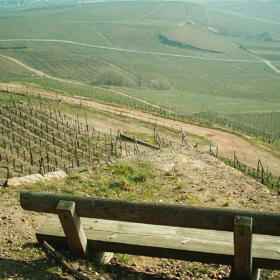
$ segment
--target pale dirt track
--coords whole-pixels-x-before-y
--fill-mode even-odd
[[[265,64],[271,68],[274,72],[280,74],[280,70],[269,61],[267,60],[263,60]]]
[[[176,57],[188,59],[203,60],[207,61],[226,62],[230,62],[251,63],[265,63],[261,60],[256,60],[236,59],[230,59],[214,58],[210,58],[198,56],[187,55],[183,55],[174,53],[170,53],[151,51],[144,51],[131,49],[127,49],[114,47],[110,47],[98,45],[94,45],[85,43],[81,43],[74,41],[65,40],[51,39],[0,39],[0,42],[54,42],[63,44],[67,44],[87,47],[106,50],[119,52],[134,53],[151,55],[158,56]]]
[[[83,105],[104,111],[114,113],[121,114],[126,117],[134,118],[149,122],[157,123],[161,125],[182,129],[186,132],[194,134],[205,138],[211,141],[213,145],[219,147],[219,153],[229,158],[233,158],[233,153],[236,152],[238,159],[242,162],[252,167],[256,167],[258,159],[262,160],[264,167],[269,169],[274,175],[280,175],[280,157],[272,154],[269,149],[252,143],[243,138],[225,131],[202,127],[178,121],[168,119],[139,111],[131,109],[101,104],[92,100],[81,99],[77,97],[72,97],[59,95],[59,98],[65,102],[74,104],[78,104],[82,103]],[[8,87],[18,91],[26,92],[29,88],[27,86],[18,84],[8,84],[0,83],[0,88],[6,89]],[[42,94],[49,97],[57,98],[57,93],[49,91],[35,90],[33,87],[32,91]],[[201,149],[207,149],[207,146]]]

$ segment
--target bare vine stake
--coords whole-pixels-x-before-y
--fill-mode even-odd
[[[86,126],[87,135],[89,133],[89,129],[88,125],[87,114],[85,114]]]
[[[32,150],[30,148],[30,161],[32,167],[34,163],[33,158]]]
[[[136,147],[136,141],[135,137],[133,137],[134,141],[134,156],[137,152]]]
[[[124,143],[125,148],[126,156],[128,156],[127,144],[125,140]]]
[[[10,177],[10,171],[8,166],[6,168],[7,170],[6,177],[7,181]]]
[[[117,147],[118,137],[115,138],[115,144],[114,146],[115,150],[115,154],[117,158],[118,156]]]
[[[183,146],[187,144],[185,139],[186,137],[184,132],[181,126],[181,131],[182,141],[181,145]]]
[[[120,155],[122,155],[123,148],[122,145],[122,141],[121,137],[119,137],[120,145]]]

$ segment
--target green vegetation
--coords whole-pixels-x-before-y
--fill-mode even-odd
[[[168,174],[157,169],[152,165],[143,161],[134,160],[130,161],[117,160],[110,164],[97,165],[89,174],[73,173],[69,175],[65,183],[60,184],[44,183],[34,185],[26,186],[25,189],[35,191],[45,191],[57,193],[64,193],[81,196],[85,195],[90,196],[96,196],[104,198],[115,198],[129,200],[137,200],[149,202],[158,202],[160,199],[162,202],[190,204],[200,204],[195,198],[182,192],[182,187],[187,187],[186,185],[182,186],[180,179],[180,174]]]
[[[236,36],[249,39],[266,40],[267,36],[263,36],[263,34],[267,34],[272,40],[278,40],[280,32],[279,29],[279,24],[275,24],[273,21],[279,22],[279,12],[280,10],[279,3],[269,4],[271,3],[255,3],[258,1],[250,1],[247,3],[234,3],[231,1],[224,1],[220,5],[218,4],[210,6],[218,9],[203,14],[203,10],[200,10],[200,15],[198,9],[196,14],[197,18],[196,22],[205,25],[210,26],[218,30],[219,33],[228,36]],[[264,21],[252,18],[249,16],[260,18]],[[193,15],[191,19],[196,20]],[[234,9],[234,4],[237,9]]]
[[[7,46],[2,46],[4,47],[0,47],[0,49],[15,49],[13,50],[25,49],[28,47],[24,46],[9,46],[11,47]]]
[[[138,132],[133,132],[125,131],[122,133],[128,136],[134,137],[139,140],[141,140],[147,143],[149,143],[153,145],[158,145],[158,143],[153,136],[150,136],[144,133]]]
[[[243,133],[260,139],[269,143],[275,142],[280,144],[280,112],[254,112],[246,113],[224,114],[220,114],[208,112],[204,112],[193,115],[200,119],[209,120],[223,127],[229,128],[233,130],[242,132]]]
[[[0,104],[14,104],[14,102],[15,102],[19,103],[24,101],[25,100],[27,99],[23,96],[17,95],[13,95],[5,93],[0,91]]]
[[[134,108],[170,118],[211,126],[215,125],[239,132],[280,147],[280,75],[261,60],[267,60],[280,70],[280,26],[272,22],[261,21],[222,12],[207,10],[198,5],[184,2],[148,1],[127,2],[117,2],[22,9],[0,9],[0,81],[21,82],[56,91],[60,94],[85,98]],[[52,108],[37,99],[27,99],[19,95],[13,96],[0,92],[0,176],[2,181],[11,176],[48,171],[58,168],[67,170],[70,174],[64,183],[42,183],[25,187],[29,190],[63,193],[74,195],[181,204],[197,205],[201,203],[179,173],[174,170],[165,172],[148,163],[139,160],[115,159],[118,154],[114,148],[119,146],[109,134],[99,134],[91,126],[88,133],[84,114],[93,119],[98,113],[101,126],[105,114],[77,105],[52,103]],[[55,265],[46,263],[38,249],[27,246],[21,251],[12,251],[11,259],[26,259],[16,264],[3,262],[1,271],[14,271],[19,274],[11,277],[41,278],[47,274],[51,280],[64,277]],[[248,8],[245,14],[275,21],[279,20],[279,3],[247,3]],[[231,160],[221,159],[275,189],[280,183],[262,168],[257,171]],[[189,278],[200,278],[216,267],[189,264],[181,269],[190,271]],[[151,127],[149,133],[125,131],[124,133],[155,145]],[[28,66],[45,73],[45,78],[38,75],[4,56],[14,58]],[[102,273],[108,273],[109,268],[105,266],[97,267],[85,260],[86,267]],[[233,5],[231,1],[224,1],[224,5],[232,5],[228,10],[240,14],[240,2]],[[30,267],[34,264],[25,260],[39,259],[40,269],[34,273]],[[132,261],[125,255],[117,255],[117,262],[125,265]],[[280,279],[274,272],[265,271],[264,279]],[[4,188],[4,195],[17,193],[20,188]],[[217,197],[209,195],[209,204],[217,204]],[[158,105],[163,109],[142,102],[136,98]],[[231,204],[227,199],[221,206],[227,207]],[[120,277],[111,268],[112,277]],[[197,142],[201,143],[204,139],[197,137]],[[88,173],[79,172],[90,168]],[[134,120],[125,120],[135,124]],[[6,241],[3,248],[9,245]]]
[[[261,121],[261,128],[250,118],[233,117],[232,113],[241,114],[250,112],[260,114],[259,120],[263,119],[260,112],[279,112],[280,92],[280,76],[268,65],[262,62],[262,58],[271,61],[274,66],[279,68],[280,53],[277,39],[280,35],[278,25],[270,22],[264,22],[260,25],[258,21],[237,15],[207,10],[199,5],[180,2],[135,2],[101,3],[10,11],[0,18],[1,29],[0,38],[0,54],[15,58],[29,66],[46,73],[49,77],[39,77],[13,62],[3,58],[4,64],[0,65],[0,81],[22,81],[39,85],[65,94],[90,98],[114,104],[119,104],[173,117],[144,103],[134,98],[140,98],[173,111],[174,118],[206,123],[210,121],[254,136],[252,127],[257,127],[258,133],[267,141],[276,136],[269,136],[274,129],[273,122]],[[20,38],[31,39],[22,41],[12,40]],[[125,93],[132,98],[123,96],[119,93]],[[240,122],[239,128],[233,123]],[[64,80],[57,80],[50,78],[56,77]],[[231,113],[230,117],[223,117]]]
[[[221,52],[208,49],[204,49],[190,45],[180,42],[168,39],[168,38],[161,34],[158,37],[161,42],[162,43],[167,45],[176,47],[180,48],[189,49],[195,50],[203,52],[216,53],[223,53]]]
[[[24,80],[35,76],[34,73],[31,72],[18,65],[14,62],[10,60],[0,56],[0,74],[1,80],[10,80],[11,77],[14,80]]]
[[[237,13],[242,15],[254,17],[265,20],[279,22],[280,5],[278,0],[272,0],[268,1],[248,1],[244,2],[236,1],[212,1],[215,3],[210,4],[209,7],[213,8],[217,8],[228,11]]]

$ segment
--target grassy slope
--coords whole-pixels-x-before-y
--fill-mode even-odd
[[[280,35],[279,25],[267,22],[262,22],[244,17],[241,17],[237,15],[222,12],[214,11],[209,11],[205,12],[194,5],[190,18],[196,22],[204,25],[209,26],[216,28],[221,32],[226,35],[232,35],[246,37],[256,37],[261,34],[267,32],[273,37],[277,39]],[[259,17],[257,16],[263,17],[269,19],[277,19],[273,16],[268,15],[272,9],[269,11],[264,8],[260,9],[258,13],[250,12],[246,12],[254,10],[251,8],[246,10],[245,15],[254,16]],[[215,5],[215,8],[220,8],[228,11],[227,4],[219,6]],[[244,3],[239,3],[239,7],[243,12],[246,8]],[[279,4],[276,9],[275,7],[274,10],[276,16],[278,12],[278,20],[279,18]]]
[[[65,8],[34,10],[13,14],[9,17],[1,18],[1,25],[3,28],[0,33],[0,38],[33,38],[52,39],[69,40],[106,46],[112,46],[126,48],[130,48],[138,50],[161,51],[182,54],[197,55],[214,58],[250,59],[250,57],[240,51],[222,38],[212,34],[201,27],[189,27],[196,36],[196,42],[189,42],[199,47],[206,37],[208,43],[206,47],[215,49],[219,45],[224,45],[227,52],[223,55],[206,54],[198,51],[185,50],[161,44],[158,38],[159,33],[187,33],[184,27],[182,31],[177,26],[186,20],[186,16],[182,11],[186,6],[182,3],[168,3],[157,9],[159,3],[138,2],[133,4],[125,3],[98,4]],[[172,18],[168,13],[173,13]],[[157,17],[159,13],[162,17]],[[153,11],[147,14],[147,11]]]
[[[278,21],[280,22],[280,3],[275,1],[271,2],[267,1],[261,2],[262,1],[256,2],[242,2],[238,1],[234,3],[235,2],[229,1],[225,1],[223,2],[217,3],[217,2],[211,5],[210,6],[210,7],[214,7],[225,10],[235,12],[240,14],[249,16],[256,17],[263,19]]]

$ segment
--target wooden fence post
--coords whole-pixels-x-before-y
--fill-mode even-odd
[[[234,263],[233,268],[231,274],[231,279],[236,280],[251,280],[258,279],[258,270],[253,270],[252,261],[252,233],[253,219],[252,217],[236,216],[234,220]]]

